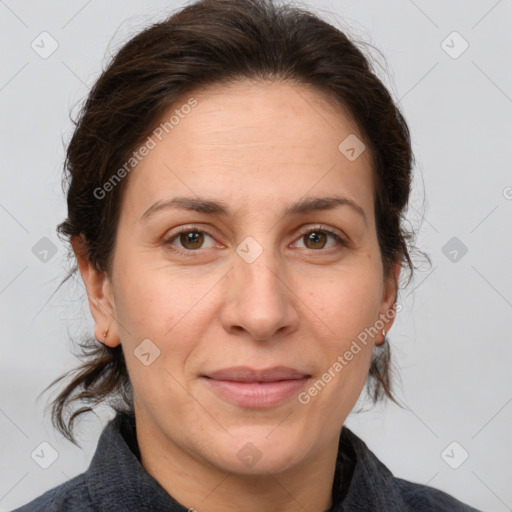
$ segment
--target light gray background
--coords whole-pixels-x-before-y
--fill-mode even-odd
[[[512,511],[512,378],[511,365],[512,289],[510,221],[512,217],[512,176],[510,163],[512,98],[512,0],[452,1],[401,0],[381,1],[304,1],[333,24],[350,29],[350,35],[369,41],[383,52],[390,68],[378,72],[401,105],[412,132],[417,176],[409,218],[419,230],[418,245],[432,257],[432,267],[418,272],[414,282],[400,296],[403,309],[389,336],[400,373],[396,392],[409,409],[402,410],[392,404],[350,416],[347,423],[397,476],[440,488],[483,511]],[[0,195],[1,249],[0,284],[1,344],[0,428],[0,510],[10,510],[88,468],[101,429],[112,414],[105,408],[81,422],[82,451],[56,434],[42,410],[55,392],[36,397],[49,382],[77,364],[67,332],[74,334],[93,327],[81,283],[75,281],[52,296],[67,268],[66,249],[56,237],[55,226],[65,218],[66,210],[60,183],[64,149],[72,130],[68,114],[86,94],[110,56],[130,36],[184,2],[128,0],[104,1],[0,1],[0,36],[3,63],[0,70],[1,184]],[[45,440],[59,452],[56,462],[44,471],[32,460],[31,453]],[[49,32],[60,46],[48,59],[41,58],[30,46],[43,30]],[[454,440],[470,455],[458,469],[452,469],[440,454]],[[447,54],[441,43],[455,30],[469,43],[469,48],[456,59]],[[450,238],[457,237],[469,250],[454,263],[442,251]],[[45,236],[58,248],[55,256],[33,253],[34,246]],[[459,51],[462,42],[452,37],[445,43]],[[462,452],[458,447],[450,454],[452,464],[460,459]],[[421,211],[426,217],[420,227]]]

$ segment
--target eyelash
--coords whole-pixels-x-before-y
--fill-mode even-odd
[[[185,233],[194,232],[206,234],[213,238],[215,237],[207,230],[192,225],[180,228],[178,232],[173,234],[164,240],[164,245],[168,246],[175,252],[186,257],[194,257],[194,253],[199,252],[201,249],[193,250],[185,250],[175,246],[171,243],[182,234]],[[299,238],[301,238],[313,232],[322,232],[334,238],[340,247],[348,247],[350,244],[336,233],[318,224],[317,226],[306,228],[300,231]],[[330,247],[332,248],[318,250],[308,249],[313,252],[318,252],[329,251],[332,249],[336,249],[336,247]]]

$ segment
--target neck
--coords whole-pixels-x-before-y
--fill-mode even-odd
[[[224,471],[197,457],[171,441],[162,434],[137,421],[137,438],[142,464],[147,472],[181,505],[197,512],[219,512],[234,511],[259,512],[263,509],[267,512],[324,512],[332,506],[332,492],[339,438],[334,439],[309,458],[303,459],[301,463],[278,474],[243,475]]]

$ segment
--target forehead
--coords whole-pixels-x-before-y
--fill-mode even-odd
[[[371,156],[368,149],[352,161],[340,150],[340,144],[349,137],[363,138],[357,127],[341,106],[312,88],[284,83],[238,83],[204,88],[184,97],[165,112],[160,121],[160,137],[152,136],[154,146],[131,173],[125,196],[129,204],[139,212],[152,201],[173,196],[188,195],[221,197],[236,209],[250,206],[252,200],[270,207],[277,202],[291,202],[304,195],[325,195],[335,190],[369,207],[373,199],[372,184]],[[181,108],[188,104],[195,104],[190,108]]]

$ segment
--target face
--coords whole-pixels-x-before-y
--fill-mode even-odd
[[[312,89],[279,83],[255,85],[239,84],[205,89],[193,95],[198,104],[159,140],[127,177],[114,251],[112,276],[106,277],[81,268],[90,296],[95,294],[94,314],[98,340],[108,327],[107,345],[122,345],[135,397],[135,409],[140,438],[151,435],[165,451],[179,452],[226,471],[238,473],[281,472],[311,460],[337,440],[343,423],[355,403],[366,380],[374,344],[382,342],[382,319],[394,305],[397,268],[392,276],[384,276],[377,239],[370,151],[349,159],[338,147],[350,134],[363,138],[344,112]],[[380,329],[374,337],[361,334],[376,324]],[[389,330],[393,317],[386,316],[385,330]],[[178,105],[161,119],[169,120]]]

